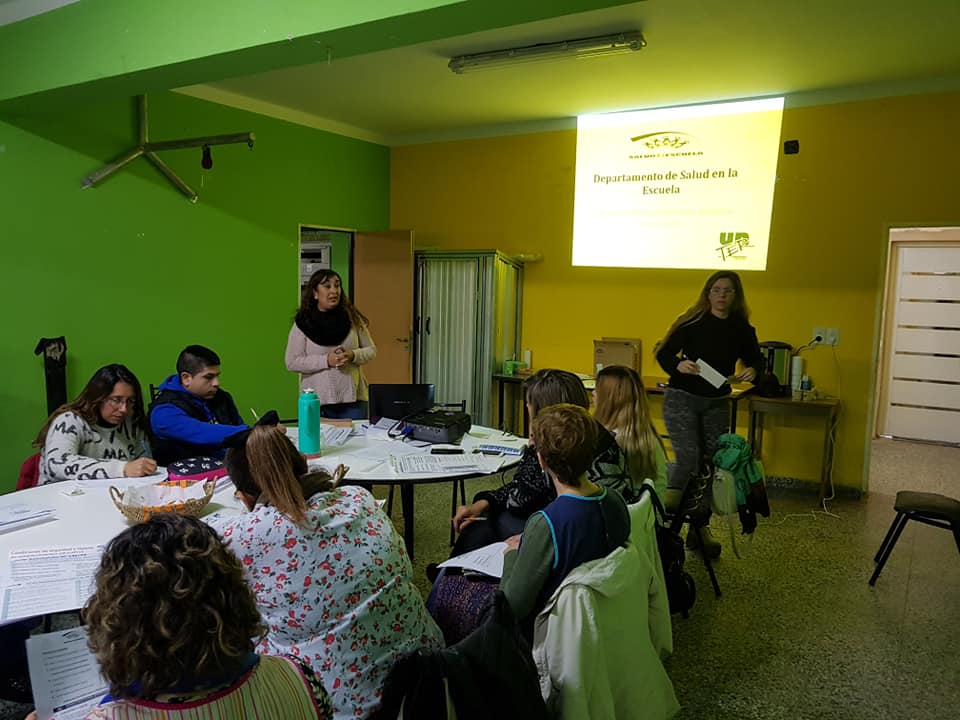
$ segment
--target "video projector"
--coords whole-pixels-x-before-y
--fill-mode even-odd
[[[471,417],[467,412],[434,408],[434,409],[417,413],[405,419],[405,432],[416,440],[434,443],[457,443],[472,425]]]

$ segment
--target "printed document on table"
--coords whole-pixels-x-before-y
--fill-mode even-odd
[[[457,567],[482,573],[497,578],[501,578],[503,573],[504,551],[507,547],[507,542],[497,542],[452,558],[439,564],[438,567]],[[486,522],[485,518],[474,522]]]
[[[365,431],[365,435],[368,439],[385,440],[390,440],[389,431],[393,429],[400,421],[384,417],[382,417],[374,424],[364,426]]]
[[[460,474],[473,472],[478,473],[493,473],[498,471],[502,466],[505,460],[504,456],[492,456],[473,453],[461,455],[432,455],[426,454],[398,457],[390,457],[390,466],[397,474]]]
[[[725,376],[720,373],[714,368],[701,358],[696,361],[696,365],[700,368],[700,376],[716,388],[720,387],[727,381]]]
[[[92,592],[95,574],[99,566],[103,550],[103,545],[12,550],[9,555],[9,576],[4,578],[0,591],[0,623],[7,623],[18,619],[51,613],[78,609],[84,605]]]
[[[105,478],[77,481],[74,485],[81,490],[85,488],[108,488],[115,485],[121,491],[129,487],[154,484],[165,481],[169,478],[167,468],[159,467],[156,472],[152,475],[140,477],[127,477]]]
[[[416,455],[390,456],[390,467],[398,474],[418,474],[461,473],[482,470],[482,459],[474,455],[437,455],[420,454]]]
[[[88,576],[35,582],[6,584],[0,588],[0,625],[21,619],[59,612],[81,609],[94,591],[94,576]]]
[[[69,579],[80,577],[92,577],[98,569],[105,545],[85,545],[11,550],[9,554],[10,580],[14,582],[34,582]]]
[[[346,480],[358,479],[358,475],[369,472],[384,463],[385,459],[374,459],[344,454],[331,459],[325,458],[308,458],[308,467],[312,469],[320,469],[332,475],[338,465],[342,464],[347,467],[346,479],[342,484],[352,484]]]
[[[340,457],[360,458],[368,460],[377,460],[381,462],[385,461],[391,456],[395,456],[413,454],[422,454],[425,449],[403,442],[397,441],[393,441],[388,443],[372,443],[361,449],[345,453]],[[348,465],[351,463],[345,461]]]
[[[33,636],[27,640],[26,645],[29,670],[38,720],[81,720],[98,705],[109,689],[101,674],[99,664],[87,645],[87,631],[83,626],[58,632]]]
[[[0,533],[24,527],[48,520],[55,519],[53,508],[35,508],[24,503],[18,502],[4,505],[0,509]]]
[[[320,446],[325,448],[338,447],[342,446],[352,434],[353,430],[352,426],[349,428],[324,424],[321,425],[322,442]]]

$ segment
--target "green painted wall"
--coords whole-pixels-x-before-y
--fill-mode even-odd
[[[257,147],[227,146],[213,148],[214,169],[204,175],[198,150],[170,151],[161,155],[201,196],[192,205],[143,159],[93,189],[80,191],[80,179],[133,144],[136,134],[132,99],[0,123],[0,305],[6,310],[0,349],[4,380],[0,385],[0,471],[0,491],[13,488],[19,463],[31,452],[30,443],[46,415],[42,360],[31,353],[39,337],[66,335],[68,343],[68,391],[73,397],[98,367],[109,362],[125,362],[145,387],[172,373],[177,352],[188,343],[206,343],[223,356],[224,386],[233,393],[243,416],[275,407],[283,414],[295,413],[297,382],[283,367],[285,340],[298,299],[298,222],[365,229],[386,229],[389,222],[389,149],[170,93],[150,97],[151,138],[158,139],[250,130],[257,134]]]

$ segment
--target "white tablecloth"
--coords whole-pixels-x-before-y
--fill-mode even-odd
[[[109,486],[115,486],[122,491],[129,486],[156,481],[156,478],[141,479],[120,478],[108,480],[52,483],[0,496],[0,505],[23,504],[35,508],[53,508],[55,519],[0,534],[0,584],[9,577],[9,554],[10,550],[104,544],[129,526],[128,521],[115,507],[109,495]],[[324,449],[319,457],[313,458],[308,462],[332,469],[340,462],[350,467],[346,480],[371,481],[411,480],[417,482],[454,478],[455,474],[430,475],[405,478],[391,469],[388,457],[413,452],[429,452],[429,448],[416,449],[400,441],[372,440],[360,435],[351,437],[342,447]],[[460,444],[468,453],[481,444],[496,444],[522,447],[526,441],[488,428],[474,427]],[[242,507],[234,498],[234,488],[230,483],[218,490],[205,510],[205,515],[242,512]],[[492,457],[484,456],[492,472],[517,461],[515,456]],[[83,492],[77,496],[64,493],[78,486]],[[288,428],[288,433],[296,443],[296,428]]]

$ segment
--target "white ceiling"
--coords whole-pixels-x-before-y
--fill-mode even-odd
[[[382,143],[397,144],[568,125],[576,114],[788,93],[796,105],[806,96],[822,103],[864,94],[882,95],[960,88],[960,0],[806,0],[797,3],[780,0],[649,0],[642,2],[337,60],[334,48],[332,62],[297,67],[182,89],[189,94]],[[447,69],[448,58],[461,54],[626,30],[643,30],[649,47],[631,55],[583,60],[564,60],[457,76]]]
[[[0,0],[0,26],[10,24],[78,1],[80,0]]]

